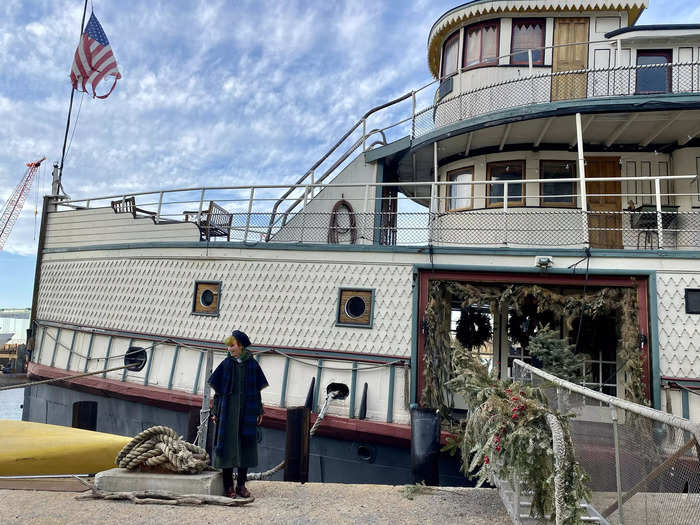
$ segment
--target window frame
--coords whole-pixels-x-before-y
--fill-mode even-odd
[[[657,94],[672,93],[672,66],[666,66],[666,89],[663,91],[641,91],[639,88],[639,69],[636,70],[635,79],[635,94],[641,95],[648,94]],[[666,64],[672,64],[673,60],[673,49],[638,49],[636,53],[635,65],[638,66],[640,65],[638,61],[640,56],[656,56],[654,55],[665,56],[667,59]]]
[[[461,44],[462,48],[462,52],[461,71],[469,70],[481,67],[497,66],[499,65],[500,49],[500,36],[501,22],[500,18],[487,20],[466,26],[464,26],[464,33]],[[496,25],[496,39],[497,47],[495,60],[492,62],[484,62],[483,51],[483,28],[490,25]],[[466,63],[467,59],[467,43],[469,31],[478,27],[481,32],[480,53],[479,62],[468,66]]]
[[[453,197],[452,192],[453,186],[448,184],[446,207],[446,212],[456,212],[470,210],[474,209],[474,184],[469,184],[469,193],[468,197],[471,204],[467,207],[455,208],[452,207],[452,201]],[[475,165],[471,165],[448,171],[447,170],[446,177],[447,182],[452,182],[451,177],[461,175],[470,172],[471,176],[471,182],[474,182]]]
[[[487,162],[486,171],[486,180],[487,182],[492,180],[492,171],[493,167],[506,165],[521,164],[521,181],[519,184],[521,185],[521,197],[519,201],[511,201],[505,193],[502,197],[503,201],[508,200],[508,208],[515,207],[524,207],[526,198],[526,159],[514,159],[514,160]],[[491,193],[493,185],[491,184],[487,184],[486,199],[486,208],[503,208],[504,206],[503,202],[497,203],[493,203]],[[513,184],[518,184],[516,181],[512,181]]]
[[[460,69],[459,59],[460,45],[460,28],[448,36],[445,40],[442,45],[440,68],[440,80],[443,80],[459,73]],[[446,75],[445,72],[445,57],[446,59],[445,51],[447,44],[454,39],[455,39],[457,43],[457,51],[456,70],[453,72]]]
[[[572,180],[573,188],[571,192],[572,196],[570,202],[546,202],[543,200],[547,197],[556,197],[544,195],[543,186],[548,182],[539,182],[539,202],[541,207],[568,208],[577,208],[578,182]],[[543,159],[541,159],[539,169],[539,178],[544,180],[544,164],[549,162],[552,163],[569,163],[571,166],[572,178],[576,179],[576,170],[577,172],[576,160]]]
[[[511,51],[510,62],[511,65],[529,65],[528,57],[523,61],[516,60],[514,52],[514,41],[516,21],[521,23],[532,22],[540,23],[542,27],[541,56],[540,60],[533,60],[533,65],[544,65],[544,60],[545,50],[544,50],[546,39],[546,19],[542,18],[512,18],[511,28],[511,32],[510,53]],[[516,51],[518,54],[523,52],[527,54],[527,50]]]

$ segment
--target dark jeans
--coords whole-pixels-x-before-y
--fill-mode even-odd
[[[224,489],[226,490],[233,487],[233,468],[222,468]],[[247,474],[248,468],[238,467],[237,474],[237,486],[241,487],[245,486],[245,482],[247,478]]]

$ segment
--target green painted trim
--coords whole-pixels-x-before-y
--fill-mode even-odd
[[[412,141],[412,149],[451,137],[488,127],[493,127],[505,124],[554,116],[565,116],[579,113],[584,114],[635,111],[633,112],[689,109],[697,109],[698,95],[681,94],[642,95],[610,97],[604,98],[569,100],[528,105],[490,113],[466,120],[462,120],[449,125],[443,126]]]
[[[682,417],[686,419],[690,419],[689,408],[689,392],[686,390],[681,390],[682,412]]]
[[[412,304],[411,342],[411,356],[410,363],[411,367],[410,390],[410,404],[417,403],[418,367],[418,341],[419,333],[418,320],[419,298],[419,278],[418,269],[414,265],[413,274],[413,284],[412,291],[413,295]]]
[[[369,244],[359,245],[296,243],[262,243],[216,242],[208,247],[210,254],[216,250],[221,249],[269,250],[284,251],[347,252],[373,252],[423,254],[427,253],[427,245],[419,246],[389,246]],[[433,254],[480,255],[500,255],[504,256],[523,255],[531,256],[540,255],[545,252],[549,255],[572,256],[585,257],[584,250],[579,248],[566,248],[548,247],[544,248],[478,247],[443,247],[437,246],[433,248]],[[78,247],[45,249],[44,253],[66,253],[92,251],[105,251],[139,249],[201,249],[205,247],[201,242],[150,242],[148,243],[133,243],[94,245]],[[663,258],[700,259],[700,250],[614,250],[592,249],[590,255],[600,257],[631,258]]]
[[[349,418],[355,418],[355,409],[356,395],[355,391],[357,386],[357,362],[353,362],[352,366],[351,379],[350,395],[349,404]]]
[[[281,386],[280,407],[285,408],[286,406],[286,396],[288,376],[290,363],[290,358],[286,356]]]
[[[675,378],[671,379],[663,377],[663,380],[667,383],[677,383],[682,386],[689,387],[700,387],[700,380],[684,379],[677,379]]]
[[[155,345],[153,345],[150,349],[149,355],[147,359],[146,370],[146,371],[143,384],[148,386],[149,382],[149,379],[151,368],[152,363],[155,351]]]
[[[390,143],[365,152],[365,162],[373,162],[401,152],[409,149],[411,145],[410,135],[402,138]]]
[[[43,346],[44,340],[47,330],[48,327],[44,326],[43,325],[42,336],[41,334],[40,344],[34,362],[36,363],[40,363],[41,354]]]
[[[69,350],[69,354],[67,359],[66,370],[70,370],[70,365],[72,358],[75,340],[76,338],[76,331],[74,330],[72,334],[72,338],[71,343]]]
[[[546,272],[534,267],[502,266],[472,265],[424,264],[422,263],[413,265],[415,271],[419,270],[454,271],[469,271],[499,273],[519,273],[573,275],[584,275],[585,269],[578,268],[575,272],[573,268],[550,268]],[[634,270],[604,269],[590,269],[588,274],[597,275],[612,275],[631,276],[635,275],[650,276],[655,274],[655,270]]]
[[[661,386],[660,363],[660,355],[658,329],[658,315],[657,294],[656,271],[649,272],[648,285],[649,320],[650,332],[648,339],[650,359],[651,361],[651,377],[652,399],[653,408],[661,411]]]
[[[88,348],[85,360],[84,368],[84,372],[87,372],[88,367],[91,356],[92,348],[93,344],[94,334],[90,332],[90,336]]]
[[[394,365],[389,365],[389,384],[387,413],[386,422],[391,424],[393,421],[393,407],[394,397],[395,375],[395,369]]]
[[[383,187],[374,187],[375,191],[374,208],[374,223],[372,237],[374,245],[379,245],[381,238],[381,225],[382,197]],[[384,165],[383,161],[377,163],[377,170],[376,183],[384,183]]]
[[[59,342],[61,330],[62,329],[58,327],[55,340],[54,345],[51,362],[50,367],[54,367],[57,348]]]
[[[318,401],[320,389],[320,382],[322,373],[323,365],[323,360],[319,359],[317,362],[317,371],[314,391],[313,400],[312,412],[318,412]]]
[[[172,389],[173,382],[175,369],[176,369],[176,363],[177,363],[180,346],[178,343],[175,347],[174,353],[171,365],[171,369],[169,379],[168,385],[168,389]]]
[[[111,351],[112,342],[113,338],[110,334],[109,338],[106,352],[103,370],[106,370],[108,367],[108,363]],[[102,375],[103,379],[107,376],[105,371]]]
[[[200,378],[204,354],[205,352],[201,351],[200,354],[198,366],[193,388],[192,393],[195,394],[197,393],[198,386]]]
[[[127,372],[127,368],[124,368],[122,374],[121,382],[126,380]],[[132,338],[130,338],[126,349],[125,351],[126,353],[133,344],[134,339]],[[150,360],[148,360],[149,362],[150,365]]]

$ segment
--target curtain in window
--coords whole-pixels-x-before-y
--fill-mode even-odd
[[[465,31],[467,32],[466,41],[465,66],[469,66],[479,64],[481,60],[481,26],[469,28]]]
[[[498,56],[499,43],[498,40],[498,24],[491,24],[483,26],[482,37],[482,62],[494,62]]]
[[[543,20],[520,20],[514,19],[512,27],[512,53],[524,52],[512,55],[512,63],[528,63],[528,58],[527,49],[533,49],[533,64],[543,64],[543,49],[536,49],[544,46],[545,25]]]
[[[472,190],[471,185],[465,184],[450,185],[450,196],[449,209],[454,209],[471,208],[472,204],[471,200]],[[450,181],[457,183],[471,182],[473,178],[473,173],[472,168],[455,174],[448,174]]]
[[[458,33],[451,36],[445,43],[443,49],[442,76],[443,78],[457,72],[458,56],[458,46],[459,42]]]

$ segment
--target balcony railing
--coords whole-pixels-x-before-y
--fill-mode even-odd
[[[391,184],[351,184],[193,188],[65,201],[58,206],[60,210],[112,207],[113,200],[134,200],[144,218],[158,223],[193,222],[202,230],[201,239],[211,242],[229,241],[246,243],[331,244],[370,244],[398,246],[547,247],[584,247],[650,250],[679,249],[700,250],[700,196],[695,175],[683,176],[594,178],[581,185],[581,179],[529,179],[521,181],[495,181],[404,183],[402,189],[425,197],[418,204]],[[272,211],[280,193],[286,195],[283,203],[301,200],[299,210],[285,216]],[[590,193],[592,183],[619,181],[621,190],[616,194]],[[593,203],[600,197],[619,202],[619,210],[608,206],[598,209]],[[449,210],[455,207],[452,195],[461,195],[469,209]],[[547,188],[568,188],[568,193],[542,193]],[[650,192],[635,192],[636,182],[654,189]],[[538,195],[530,195],[531,188],[540,188]],[[206,230],[216,224],[216,232]],[[220,214],[219,220],[207,214]]]
[[[419,137],[445,125],[509,109],[565,100],[577,100],[665,93],[700,93],[700,62],[684,62],[678,63],[640,65],[539,73],[506,80],[472,88],[444,97],[434,104],[415,113],[412,117],[412,137]]]

